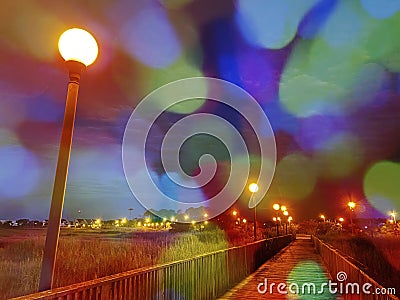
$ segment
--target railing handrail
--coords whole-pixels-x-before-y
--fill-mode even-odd
[[[353,268],[358,270],[364,277],[365,278],[372,283],[377,287],[381,289],[385,289],[383,286],[366,273],[352,262],[337,249],[330,245],[324,242],[320,239],[314,235],[312,235],[312,240],[316,240],[320,244],[328,249],[343,260],[350,266]],[[400,299],[394,295],[388,294],[384,295],[389,297],[390,298],[396,300]]]
[[[353,257],[350,257],[352,256],[346,254],[340,250],[334,247],[328,243],[323,241],[315,236],[315,238],[319,240],[322,243],[333,251],[337,253],[340,257],[345,259],[347,260],[353,265],[361,270],[369,269],[368,268],[368,267]]]
[[[60,297],[68,295],[71,292],[79,292],[79,291],[100,286],[107,282],[108,283],[114,282],[134,276],[166,268],[203,258],[208,256],[215,255],[229,251],[233,251],[237,249],[249,247],[253,245],[287,237],[292,235],[290,234],[286,235],[276,237],[264,239],[249,243],[244,245],[231,247],[198,255],[184,259],[140,268],[98,278],[53,289],[28,295],[13,298],[13,300],[27,300],[42,299],[43,297],[56,296]]]

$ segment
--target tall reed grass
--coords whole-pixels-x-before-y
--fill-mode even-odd
[[[229,244],[223,230],[215,229],[198,233],[145,232],[140,233],[128,232],[90,232],[71,230],[63,233],[60,239],[55,272],[55,287],[68,285],[146,266],[188,258],[205,253],[227,248]],[[44,233],[39,231],[37,235],[26,237],[23,230],[14,231],[14,235],[0,236],[0,300],[36,292],[37,290],[44,244]]]
[[[397,292],[400,290],[400,264],[399,260],[400,254],[400,238],[392,235],[380,236],[372,238],[365,235],[361,236],[342,235],[334,234],[326,234],[326,235],[319,236],[326,242],[330,244],[335,248],[354,259],[360,263],[359,267],[364,269],[365,272],[385,287],[395,287]]]

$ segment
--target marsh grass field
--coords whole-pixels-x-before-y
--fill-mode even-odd
[[[174,233],[166,231],[134,231],[130,229],[91,230],[87,229],[63,228],[61,231],[55,273],[55,287],[60,287],[130,270],[183,259],[238,245],[242,245],[252,241],[252,233],[244,231],[224,231],[218,228],[199,232]],[[0,229],[0,300],[7,299],[36,292],[38,286],[46,229],[19,229]],[[366,236],[336,235],[328,234],[320,237],[345,254],[356,259],[360,263],[367,267],[367,273],[386,287],[394,287],[400,291],[400,238],[393,236],[383,236],[371,238]]]
[[[358,266],[363,269],[369,275],[385,287],[395,287],[396,291],[400,291],[400,237],[392,235],[381,235],[373,237],[374,238],[364,235],[359,236],[343,235],[326,235],[320,237],[326,242],[346,255],[354,259],[362,265]]]
[[[162,263],[174,261],[218,250],[228,248],[230,244],[224,231],[217,229],[194,233],[146,232],[138,232],[117,230],[84,230],[83,229],[61,229],[55,274],[55,286],[60,287],[121,272]],[[0,229],[0,299],[6,299],[36,292],[38,286],[46,229]]]

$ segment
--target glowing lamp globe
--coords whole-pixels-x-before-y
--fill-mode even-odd
[[[92,35],[88,32],[82,29],[73,28],[66,31],[61,35],[59,39],[58,46],[61,56],[67,61],[77,61],[87,66],[91,65],[96,59],[98,54],[98,46],[96,41]]]
[[[255,183],[251,183],[249,186],[249,191],[253,193],[257,192],[259,188],[257,184]]]
[[[273,209],[277,211],[278,210],[280,209],[280,205],[278,204],[273,204]]]
[[[349,204],[348,205],[350,209],[354,209],[356,205],[355,202],[351,201],[347,203]]]

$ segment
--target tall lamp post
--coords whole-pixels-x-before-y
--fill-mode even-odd
[[[291,223],[293,219],[292,216],[288,216],[289,229],[292,234]]]
[[[283,215],[286,216],[288,215],[287,209],[288,208],[284,205],[281,205],[280,208],[282,212]],[[280,224],[282,231],[282,233],[284,229],[282,223],[280,222],[282,224]],[[285,214],[286,212],[287,214]],[[287,235],[287,232],[286,233]]]
[[[82,71],[96,60],[98,53],[98,46],[96,41],[92,35],[86,31],[78,28],[74,28],[66,31],[61,35],[58,44],[59,49],[61,56],[65,59],[67,67],[69,71],[69,79],[61,138],[51,203],[48,226],[45,245],[39,284],[39,292],[53,288],[53,279],[60,227],[60,222],[62,214],[69,163],[76,110],[80,78]]]
[[[351,201],[347,203],[348,206],[350,210],[350,217],[351,231],[353,235],[354,233],[353,216],[354,209],[356,205],[355,202]]]
[[[278,204],[273,204],[273,208],[276,212],[276,219],[278,219],[278,212],[280,209],[280,205]],[[276,223],[276,228],[277,236],[279,236],[279,226],[277,221]]]
[[[288,232],[288,219],[289,213],[286,209],[284,212],[283,210],[283,215],[287,217],[287,219],[285,223],[286,233],[287,236]]]
[[[253,197],[254,193],[256,193],[257,192],[259,188],[257,184],[258,183],[251,183],[249,186],[249,190],[252,194],[251,193],[251,198]],[[254,207],[254,240],[257,240],[257,227],[256,210],[256,204]]]

